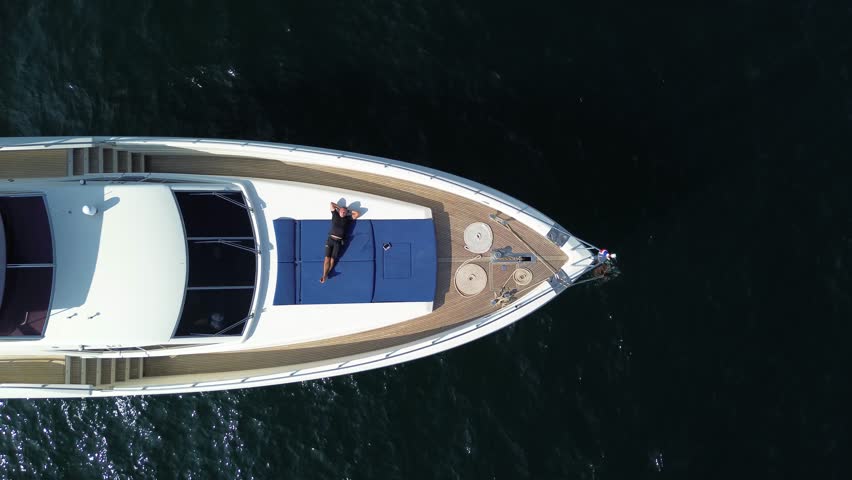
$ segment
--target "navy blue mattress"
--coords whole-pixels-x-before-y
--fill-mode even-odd
[[[343,251],[329,279],[323,284],[319,283],[324,257],[324,247],[329,228],[329,220],[298,220],[283,218],[274,221],[278,266],[278,275],[274,297],[274,305],[367,303],[384,302],[431,302],[435,297],[437,266],[435,229],[432,219],[416,220],[356,220],[350,228]]]

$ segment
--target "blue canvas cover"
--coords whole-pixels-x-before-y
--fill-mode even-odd
[[[280,218],[273,221],[276,241],[275,246],[276,246],[278,262],[294,262],[296,253],[296,220],[289,218]]]
[[[371,303],[373,294],[374,261],[347,261],[337,263],[331,276],[324,284],[319,282],[322,271],[322,262],[302,262],[299,266],[299,304],[336,304],[359,303]]]
[[[355,220],[347,233],[346,243],[328,281],[324,284],[319,283],[324,257],[324,247],[330,226],[328,220],[305,220],[279,219],[274,221],[278,254],[278,278],[274,299],[274,305],[301,304],[324,304],[390,302],[433,302],[436,287],[437,259],[434,224],[431,219],[413,220]]]
[[[330,224],[329,220],[303,220],[298,222],[299,247],[298,260],[303,262],[323,261],[325,255],[324,248],[328,235]],[[370,220],[355,220],[347,230],[346,240],[339,261],[373,261],[374,255],[374,247],[372,225]]]
[[[278,269],[277,280],[273,302],[274,305],[292,305],[297,303],[296,301],[298,294],[297,290],[296,263],[278,263]]]
[[[340,260],[348,262],[355,261],[374,261],[374,238],[371,220],[360,220],[354,222],[347,232],[346,240],[343,248]]]
[[[396,242],[391,245],[390,244],[386,251],[383,247],[383,263],[382,277],[387,280],[396,279],[407,279],[411,277],[412,273],[412,267],[411,244]]]
[[[373,302],[429,302],[434,300],[436,287],[437,271],[437,263],[436,240],[434,224],[430,218],[421,220],[373,220],[373,228],[376,250],[376,275]]]
[[[324,257],[324,245],[328,237],[329,225],[329,220],[299,220],[298,237],[299,249],[297,253],[297,257],[298,261],[323,261]]]

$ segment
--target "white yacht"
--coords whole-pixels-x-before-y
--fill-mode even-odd
[[[417,359],[475,340],[524,317],[565,290],[610,268],[611,256],[572,235],[547,216],[520,201],[482,185],[442,172],[402,162],[344,152],[282,144],[204,139],[121,137],[0,138],[0,212],[0,398],[85,397],[193,392],[274,385],[358,372]],[[333,202],[360,214],[349,226],[341,253],[326,282],[321,281]]]

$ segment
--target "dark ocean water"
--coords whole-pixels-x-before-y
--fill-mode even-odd
[[[115,399],[0,402],[0,476],[36,478],[500,478],[850,478],[850,300],[852,113],[852,5],[840,2],[742,0],[701,5],[678,2],[537,2],[360,1],[250,2],[145,0],[134,2],[0,2],[0,135],[150,135],[218,137],[278,141],[357,151],[439,168],[493,186],[539,208],[581,237],[619,253],[623,275],[606,285],[577,287],[514,326],[448,353],[379,371],[295,385],[195,395]]]

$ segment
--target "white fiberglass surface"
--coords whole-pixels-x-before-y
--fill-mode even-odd
[[[49,187],[47,197],[56,240],[54,299],[44,341],[52,345],[149,345],[168,341],[179,316],[186,282],[186,249],[180,216],[171,192],[166,185],[78,185],[67,183]],[[81,213],[84,205],[94,207],[98,212],[91,216]]]

